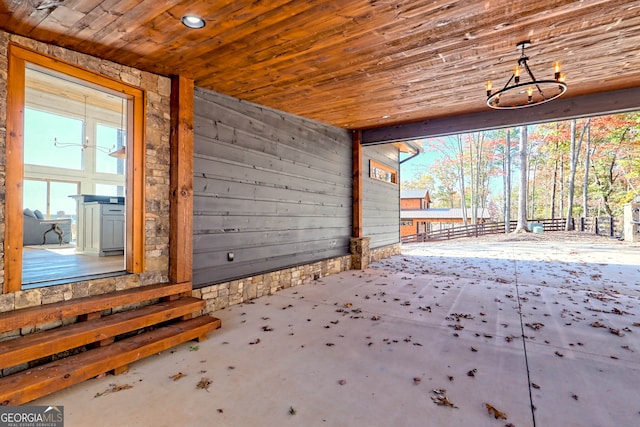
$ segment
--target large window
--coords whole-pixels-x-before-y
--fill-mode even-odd
[[[5,229],[5,293],[31,287],[88,279],[121,272],[141,272],[143,268],[144,240],[143,145],[143,94],[141,90],[94,73],[10,44],[7,108],[7,156],[6,193],[6,223],[13,225]],[[101,211],[108,212],[107,226],[100,228]],[[102,203],[119,205],[120,208],[99,209]],[[109,247],[103,248],[100,241],[109,241]],[[119,236],[103,236],[108,232]],[[84,268],[85,261],[91,266]]]

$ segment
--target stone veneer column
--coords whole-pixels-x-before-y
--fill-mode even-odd
[[[352,262],[352,269],[359,269],[363,270],[367,268],[370,263],[370,237],[356,237],[350,239],[350,250]]]

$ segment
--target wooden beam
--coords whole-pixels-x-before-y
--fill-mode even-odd
[[[358,131],[353,132],[352,153],[352,195],[353,213],[352,236],[358,238],[363,236],[363,196],[362,157],[361,132]]]
[[[22,281],[23,216],[22,211],[23,199],[23,130],[25,95],[25,60],[15,54],[16,47],[9,44],[9,63],[7,87],[6,149],[5,178],[6,187],[5,200],[4,275],[4,293],[16,292],[21,289]]]
[[[640,109],[640,87],[561,99],[526,109],[510,110],[492,110],[487,107],[487,111],[464,115],[454,116],[393,126],[362,130],[362,145],[370,145],[424,138],[429,138],[501,128],[586,117],[628,112]]]
[[[193,240],[193,153],[194,137],[193,133],[194,111],[194,81],[181,76],[173,76],[171,84],[171,108],[170,169],[171,173],[170,188],[170,215],[169,280],[175,283],[191,281],[192,275]]]

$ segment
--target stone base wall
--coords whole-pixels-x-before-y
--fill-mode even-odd
[[[401,254],[401,243],[396,244],[372,249],[370,249],[370,261],[372,262],[377,261],[381,259],[388,258],[392,256]]]
[[[206,306],[202,313],[209,313],[263,296],[272,294],[283,289],[307,284],[326,276],[339,273],[351,269],[351,255],[331,259],[254,276],[204,287],[192,291],[193,296],[206,301]]]

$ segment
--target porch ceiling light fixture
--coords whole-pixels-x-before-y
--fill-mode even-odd
[[[181,18],[181,21],[186,27],[194,29],[198,29],[203,28],[206,24],[206,23],[204,19],[194,15],[186,15]]]
[[[555,61],[554,68],[554,80],[536,80],[527,62],[530,58],[525,55],[525,49],[531,45],[531,41],[522,41],[517,44],[517,49],[521,50],[521,55],[512,75],[502,89],[492,93],[492,81],[487,81],[486,85],[487,105],[494,109],[516,109],[528,107],[548,102],[558,98],[566,92],[567,88],[565,81],[566,75],[560,72],[560,63]],[[524,68],[524,74],[531,79],[526,81],[521,81],[521,73]]]

